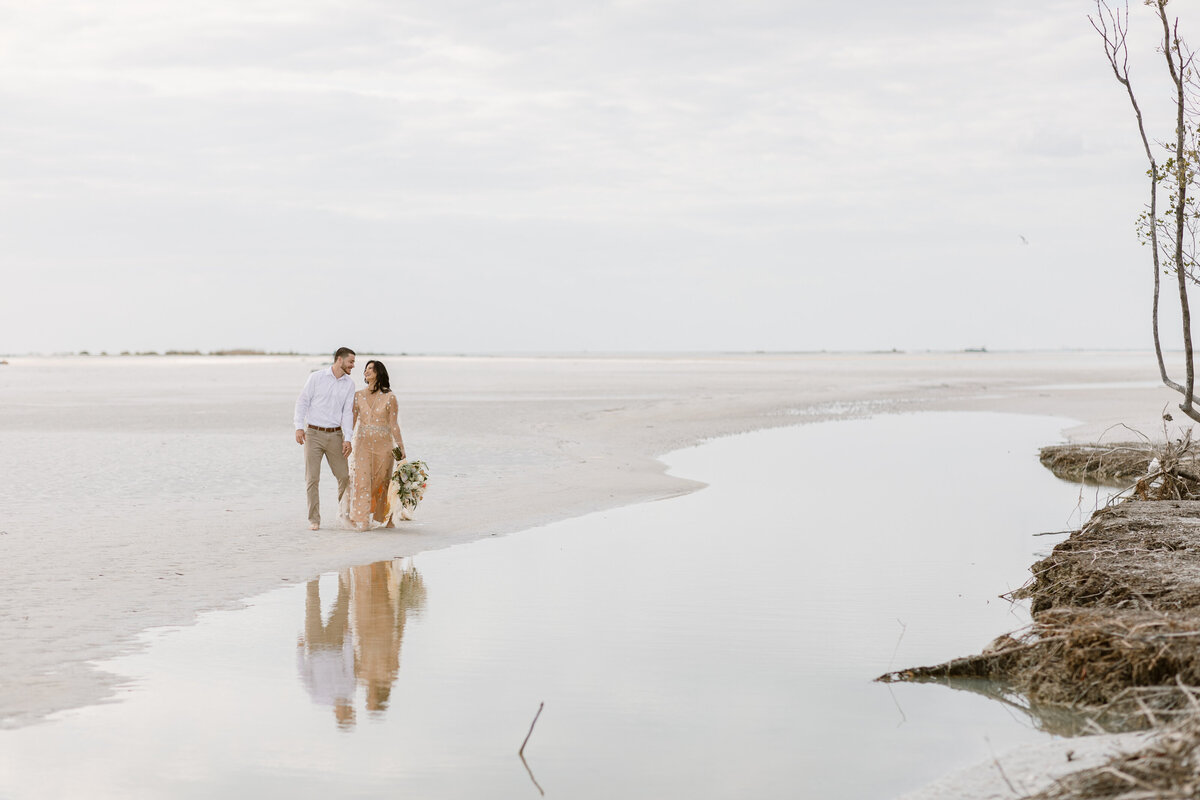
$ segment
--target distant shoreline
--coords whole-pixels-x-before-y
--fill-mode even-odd
[[[984,347],[964,347],[960,348],[867,349],[763,350],[726,350],[552,351],[395,351],[358,348],[357,353],[397,357],[470,358],[649,358],[725,357],[746,356],[843,356],[962,355],[980,357],[1019,354],[1118,354],[1150,352],[1148,348],[1098,348],[991,349]],[[252,348],[206,350],[157,350],[108,352],[83,350],[71,351],[8,353],[0,352],[0,358],[72,358],[175,357],[186,356],[199,357],[250,356],[275,357],[331,357],[331,352],[277,351]],[[1164,354],[1182,354],[1182,350],[1165,349]]]

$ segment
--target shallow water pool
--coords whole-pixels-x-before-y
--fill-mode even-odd
[[[995,636],[1027,622],[1025,611],[996,597],[1024,582],[1033,559],[1059,539],[1031,534],[1068,527],[1094,502],[1038,465],[1036,448],[1056,441],[1069,420],[994,414],[942,413],[877,417],[765,431],[715,441],[668,456],[672,472],[711,484],[689,496],[602,513],[407,559],[357,567],[253,598],[245,610],[205,614],[194,627],[150,631],[145,650],[102,665],[130,679],[114,702],[59,714],[44,724],[0,733],[0,797],[182,798],[223,796],[488,798],[741,797],[888,798],[1016,744],[1049,737],[1017,710],[976,694],[929,685],[880,685],[871,679],[891,669],[973,653]],[[521,760],[516,754],[541,702],[542,711]]]

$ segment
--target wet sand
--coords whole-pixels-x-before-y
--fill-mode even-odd
[[[429,462],[434,476],[417,524],[392,532],[351,533],[331,523],[314,535],[304,522],[301,452],[291,439],[291,405],[307,373],[321,364],[320,358],[13,358],[0,375],[0,444],[7,456],[0,468],[0,665],[0,726],[17,728],[57,710],[101,701],[114,680],[88,664],[137,647],[137,633],[152,626],[188,624],[200,610],[237,606],[240,599],[329,570],[516,531],[570,516],[695,490],[700,484],[666,474],[655,456],[708,438],[761,428],[873,414],[925,410],[987,410],[1070,417],[1082,421],[1063,435],[1083,442],[1122,422],[1154,435],[1162,407],[1175,405],[1173,393],[1157,386],[1153,357],[1146,353],[843,354],[598,358],[387,358],[397,388],[409,452]],[[322,486],[327,524],[333,520],[332,478],[326,473]],[[1128,430],[1108,434],[1127,441]]]

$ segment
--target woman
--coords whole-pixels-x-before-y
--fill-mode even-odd
[[[398,422],[398,405],[396,397],[391,391],[387,369],[382,362],[372,360],[367,363],[363,374],[368,387],[354,394],[353,411],[354,429],[348,516],[357,529],[365,531],[373,521],[393,528],[388,505],[388,492],[394,464],[392,449],[398,447],[403,458],[405,450]]]

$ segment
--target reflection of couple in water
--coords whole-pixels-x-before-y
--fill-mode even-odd
[[[327,619],[322,614],[319,580],[309,581],[307,588],[304,634],[299,638],[297,648],[298,666],[304,683],[315,703],[332,706],[340,728],[352,728],[355,722],[355,702],[358,686],[363,685],[365,692],[364,708],[369,712],[382,713],[387,707],[392,686],[398,674],[401,643],[408,612],[418,610],[424,602],[425,589],[420,576],[407,558],[351,568],[339,573],[337,598]]]

